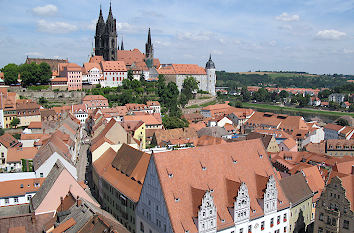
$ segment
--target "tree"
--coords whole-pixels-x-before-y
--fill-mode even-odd
[[[38,103],[42,105],[45,104],[49,103],[48,102],[48,100],[42,96],[42,97],[39,98]]]
[[[10,122],[10,124],[11,126],[17,128],[17,127],[20,123],[20,119],[16,117]]]
[[[180,96],[179,100],[179,104],[183,107],[185,107],[186,104],[188,104],[188,99],[184,93],[181,93]]]
[[[38,72],[39,76],[39,80],[38,81],[42,84],[48,84],[51,78],[52,74],[51,68],[50,68],[49,64],[43,62],[39,64],[39,68]]]
[[[144,83],[145,81],[145,76],[143,70],[140,76],[140,82]]]
[[[189,123],[184,119],[182,119],[178,117],[164,116],[162,120],[164,127],[167,129],[181,128],[188,127]]]
[[[351,104],[349,107],[348,111],[350,112],[354,112],[354,104]]]
[[[241,91],[241,95],[243,99],[242,98],[243,102],[247,102],[250,101],[251,97],[251,95],[247,88],[248,87],[242,87]]]
[[[1,136],[5,133],[4,129],[0,128],[0,136]]]
[[[279,97],[282,98],[288,98],[289,97],[289,93],[287,91],[283,90],[279,93]]]
[[[130,80],[133,80],[134,78],[132,70],[128,70],[127,78]]]
[[[193,77],[187,77],[183,82],[181,93],[183,93],[187,99],[188,101],[192,99],[193,98],[193,94],[198,90],[198,86],[199,82]]]
[[[18,77],[19,71],[18,65],[11,63],[2,68],[1,70],[4,74],[4,81],[6,85],[17,84]]]
[[[268,90],[264,88],[260,88],[257,92],[254,93],[254,99],[258,101],[259,102],[267,102],[270,98],[270,96]]]
[[[324,90],[319,92],[318,94],[318,98],[322,100],[327,99],[329,96],[330,95],[334,92],[328,89],[326,89]]]

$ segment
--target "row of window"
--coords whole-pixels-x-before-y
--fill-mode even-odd
[[[337,226],[337,219],[333,217],[327,216],[326,223],[327,225],[336,226]],[[349,221],[347,220],[343,220],[343,228],[345,229],[349,229]],[[323,213],[320,213],[319,216],[319,221],[324,221],[325,217]],[[319,231],[320,233],[320,228]]]
[[[335,149],[354,149],[354,145],[350,146],[346,145],[342,146],[341,145],[337,145],[336,144]],[[329,149],[333,149],[334,147],[331,145],[329,145]]]
[[[19,203],[19,198],[17,197],[13,197],[15,198],[7,198],[3,199],[5,200],[5,205],[11,204],[10,203],[10,199],[13,199],[14,203],[17,203],[15,204]],[[32,195],[27,195],[27,201],[31,201],[30,200],[32,197]]]

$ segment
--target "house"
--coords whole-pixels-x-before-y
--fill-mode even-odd
[[[200,129],[197,133],[199,138],[200,137],[204,135],[216,137],[221,138],[231,138],[232,136],[233,135],[226,131],[226,129],[218,126],[213,126],[215,127],[207,127]]]
[[[102,87],[117,87],[122,85],[122,81],[127,78],[127,71],[125,63],[122,61],[103,61],[100,63],[101,65],[103,76],[103,80],[99,80]]]
[[[323,128],[325,134],[324,138],[325,140],[332,139],[339,139],[339,135],[340,131],[344,129],[344,126],[342,126],[334,124],[326,124]]]
[[[108,108],[109,106],[107,98],[101,95],[87,95],[82,99],[82,103],[85,105],[86,105],[88,110],[92,109],[101,108]]]
[[[51,89],[53,90],[57,90],[64,91],[68,90],[68,78],[66,77],[55,77],[50,80]]]
[[[123,122],[126,121],[142,121],[145,123],[146,127],[146,129],[161,129],[163,128],[161,116],[158,112],[157,114],[141,114],[127,115],[123,117]]]
[[[98,207],[100,206],[90,195],[89,196],[77,181],[76,182],[76,177],[72,176],[72,175],[58,159],[53,165],[50,170],[45,180],[36,194],[32,199],[30,205],[32,211],[37,215],[45,213],[53,213],[54,215],[61,203],[61,198],[65,197],[70,191],[73,197],[79,197],[83,198],[92,204]]]
[[[21,172],[32,171],[32,165],[33,159],[37,153],[38,149],[34,147],[17,147],[13,148],[10,148],[7,153],[7,164],[6,169],[7,171],[16,172]]]
[[[58,67],[59,67],[59,76],[62,77],[66,77],[67,79],[67,81],[68,91],[81,90],[82,90],[82,67],[74,63],[60,63]]]
[[[28,125],[27,129],[31,131],[30,132],[35,134],[39,134],[43,133],[42,124],[42,122],[40,121],[36,122],[38,121],[33,121]]]
[[[81,124],[84,124],[88,116],[88,108],[86,104],[76,104],[71,106],[71,113],[79,120]]]
[[[19,123],[18,127],[27,126],[33,121],[38,122],[42,121],[41,120],[40,109],[40,105],[39,105],[32,100],[26,100],[28,99],[24,100],[17,100],[16,103],[16,108],[17,116],[20,120],[20,125]]]
[[[109,212],[125,226],[131,232],[135,231],[138,221],[135,221],[136,218],[135,211],[137,204],[140,199],[141,192],[145,179],[151,155],[135,149],[124,143],[117,152],[110,148],[93,163],[93,173],[92,175],[94,186],[92,190],[94,194],[101,204],[103,209],[107,210]],[[112,202],[117,204],[113,205],[112,206]]]
[[[88,63],[84,63],[83,67],[85,70],[85,75],[83,75],[83,80],[87,81],[89,84],[94,85],[99,84],[101,76],[102,76],[102,71],[101,67],[99,63],[90,62]]]
[[[49,138],[51,136],[48,134],[23,134],[22,132],[19,142],[22,143],[22,147],[34,147],[36,143],[45,138]]]
[[[17,148],[22,146],[22,145],[19,141],[9,134],[7,133],[3,134],[5,135],[0,136],[0,151],[1,155],[0,162],[0,168],[5,168],[7,163],[7,154],[9,149],[12,148]]]
[[[265,148],[267,152],[271,153],[275,153],[280,151],[279,147],[276,141],[274,136],[273,135],[259,134],[261,133],[252,132],[246,136],[246,140],[251,140],[259,138],[261,139]]]
[[[353,174],[340,177],[337,176],[331,179],[326,185],[317,203],[314,227],[314,232],[323,233],[327,231],[345,233],[349,233],[353,232],[354,220],[354,204],[353,206],[354,198],[353,192],[354,180],[354,176]]]
[[[296,152],[298,151],[298,147],[296,141],[291,137],[290,137],[286,139],[279,144],[279,147],[280,151],[287,151]]]
[[[32,178],[28,179],[24,179],[12,180],[4,181],[0,182],[0,186],[2,187],[0,190],[0,207],[17,205],[21,205],[30,203],[31,198],[36,194],[44,181],[44,178]]]
[[[329,102],[334,102],[340,104],[344,102],[345,96],[344,94],[338,93],[332,93],[334,94],[330,94],[328,98],[329,100]]]
[[[49,139],[46,140],[44,145],[40,147],[37,153],[33,159],[33,167],[37,178],[38,177],[47,177],[49,173],[58,160],[59,160],[66,169],[77,180],[77,171],[73,161],[74,161],[73,155],[70,153],[71,151],[68,145],[60,138],[56,135],[52,135]]]
[[[139,148],[141,149],[145,149],[146,147],[146,127],[144,122],[142,121],[126,121],[124,122],[120,122],[120,123],[127,133],[128,132],[139,144]]]
[[[317,97],[314,96],[310,98],[310,100],[309,105],[316,106],[316,107],[321,105],[321,100]]]
[[[201,146],[205,146],[221,144],[225,144],[227,143],[224,139],[210,136],[206,135],[201,136],[196,142],[194,142],[194,146],[198,147]]]
[[[177,129],[172,129],[156,131],[153,135],[151,144],[155,146],[163,147],[177,145],[182,145],[187,144],[190,142],[194,143],[193,142],[194,140],[198,138],[198,136],[197,131],[193,128],[175,128]],[[173,144],[176,143],[178,144]]]
[[[182,115],[182,118],[186,119],[189,123],[196,123],[204,120],[205,117],[200,113],[196,112],[197,113],[187,113]]]
[[[219,116],[224,116],[232,112],[233,107],[227,104],[229,103],[228,101],[223,104],[220,104],[210,105],[202,108],[201,112],[200,112],[204,117],[209,118]]]
[[[121,124],[113,119],[105,125],[102,125],[102,131],[97,135],[94,131],[94,136],[91,141],[89,160],[93,162],[97,160],[107,149],[111,148],[118,151],[122,144],[125,143],[134,147],[138,148],[138,145],[131,134],[124,130]]]
[[[41,122],[50,122],[57,121],[59,120],[59,116],[58,115],[55,111],[56,110],[50,109],[40,109],[41,118]]]
[[[153,109],[153,113],[161,113],[161,107],[159,102],[157,101],[147,101],[146,104],[149,108]]]
[[[150,161],[138,204],[136,208],[136,232],[233,232],[259,232],[261,228],[266,232],[275,231],[288,232],[289,203],[278,180],[279,179],[268,160],[267,154],[260,139],[199,147],[154,154]]]
[[[341,157],[346,156],[354,156],[354,140],[347,140],[341,139],[343,140],[335,139],[330,139],[325,142],[325,153],[328,155],[333,156],[337,156]]]
[[[311,222],[312,206],[313,201],[312,200],[313,194],[307,182],[307,181],[301,173],[297,173],[297,174],[290,176],[284,178],[279,181],[282,188],[286,196],[290,203],[289,233],[296,232],[305,232],[307,228]]]
[[[127,107],[125,106],[115,106],[117,107],[107,108],[98,109],[97,114],[102,114],[104,117],[108,122],[112,119],[113,119],[119,122],[122,121],[123,121],[123,117],[128,113]]]
[[[354,128],[349,126],[345,126],[344,128],[339,131],[339,139],[344,139],[348,140],[351,139],[352,135],[353,137],[354,132]]]

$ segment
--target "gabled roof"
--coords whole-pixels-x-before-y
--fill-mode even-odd
[[[24,196],[26,193],[37,192],[39,188],[42,184],[43,183],[45,178],[35,178],[33,179],[28,179],[12,180],[0,182],[0,186],[2,187],[0,190],[0,197],[2,198],[16,196]]]
[[[327,124],[322,128],[327,129],[338,131],[342,129],[343,128],[345,127],[343,126],[342,126],[334,124]]]
[[[201,129],[196,133],[198,133],[198,137],[205,135],[216,137],[220,137],[225,136],[230,134],[223,128],[218,126],[213,126],[215,127],[206,127]]]
[[[290,176],[284,178],[280,180],[280,183],[285,194],[288,199],[292,204],[292,205],[296,205],[313,196],[312,192],[310,188],[307,183],[306,179],[304,177],[301,173],[297,173],[297,174]]]
[[[231,200],[236,197],[236,190],[232,189],[232,186],[244,182],[247,186],[250,197],[251,212],[249,217],[252,219],[260,217],[264,215],[259,197],[264,194],[264,189],[269,178],[272,174],[276,179],[276,186],[278,190],[278,209],[287,208],[289,204],[277,180],[278,178],[274,171],[272,166],[267,158],[267,154],[260,139],[256,139],[247,141],[208,146],[198,147],[182,150],[176,150],[163,153],[158,153],[154,155],[154,160],[156,167],[164,198],[174,232],[184,232],[188,230],[191,232],[198,232],[197,226],[193,220],[196,216],[196,210],[195,206],[201,203],[192,204],[200,197],[203,190],[213,190],[211,194],[217,209],[217,225],[219,230],[234,226],[233,216],[229,210]],[[197,190],[197,192],[192,191],[192,189]]]
[[[84,63],[84,67],[87,72],[88,72],[94,68],[96,68],[100,71],[101,71],[101,67],[99,63],[97,62],[98,63],[93,63],[89,62],[91,63]]]
[[[6,133],[1,136],[0,137],[0,143],[7,148],[13,147],[19,145],[19,143],[17,139],[16,139],[11,135],[7,133]]]
[[[162,123],[161,116],[158,120],[153,114],[137,114],[135,115],[127,115],[123,117],[123,121],[142,121],[147,125],[161,125]]]
[[[176,74],[184,75],[182,74],[186,75],[190,74],[191,75],[205,75],[206,73],[205,69],[195,64],[170,64],[172,65],[163,66],[161,67],[157,70],[159,74],[171,74],[178,75]]]
[[[122,61],[102,61],[101,64],[103,72],[125,72],[127,71],[125,63]]]
[[[7,154],[7,163],[12,162],[20,162],[21,160],[22,159],[33,160],[38,150],[34,147],[15,147],[13,148],[9,148]]]
[[[29,125],[28,126],[29,129],[42,129],[42,122],[38,121],[40,122],[35,121],[31,121]]]
[[[160,144],[164,142],[166,143],[174,139],[193,139],[198,138],[198,136],[197,131],[193,128],[175,128],[177,129],[173,129],[163,130],[155,132],[155,135],[157,142],[158,145],[162,145]]]
[[[99,62],[104,61],[103,56],[96,56],[98,55],[90,57],[89,62],[90,63],[101,63]]]
[[[301,169],[302,173],[307,181],[310,188],[314,194],[314,198],[313,196],[314,201],[315,201],[319,198],[321,194],[323,189],[324,189],[325,183],[317,166],[312,166],[310,167]]]
[[[144,61],[145,56],[144,55],[144,54],[139,51],[141,50],[134,48],[136,49],[130,50],[118,50],[117,53],[117,60],[119,61],[123,61],[127,66],[131,66],[132,64],[136,62],[140,62]]]
[[[246,137],[246,140],[250,140],[260,138],[262,141],[266,149],[268,148],[270,142],[271,142],[273,135],[262,134],[254,132],[249,133]]]
[[[99,95],[87,95],[81,100],[84,101],[91,101],[100,100],[107,101],[107,98],[103,97],[105,96]]]
[[[151,155],[135,149],[129,146],[130,145],[123,144],[120,149],[116,153],[111,147],[92,164],[96,172],[99,176],[118,190],[134,202],[138,201],[140,197],[142,186],[144,182],[147,169],[150,159]]]

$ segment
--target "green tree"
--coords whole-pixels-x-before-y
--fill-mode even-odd
[[[287,91],[283,90],[279,93],[279,97],[282,98],[288,98],[289,97],[289,93]]]
[[[127,76],[128,80],[133,80],[134,78],[132,70],[128,70],[128,72]]]
[[[45,104],[49,103],[48,102],[48,100],[42,96],[42,97],[39,98],[38,103],[42,105]]]
[[[181,128],[188,127],[189,124],[187,120],[179,118],[180,117],[164,116],[162,120],[164,127],[167,129]]]
[[[350,112],[354,112],[354,104],[351,104],[349,107],[348,111]]]
[[[4,81],[6,85],[17,84],[18,76],[19,72],[19,68],[18,65],[11,63],[1,69],[1,70],[4,74]]]
[[[10,122],[10,124],[11,126],[16,128],[20,123],[20,119],[16,117]]]
[[[247,88],[248,87],[242,87],[241,92],[241,94],[243,102],[247,102],[251,100],[251,95]]]
[[[188,100],[188,101],[192,99],[193,98],[193,94],[198,90],[198,86],[199,82],[193,77],[187,77],[183,82],[181,93],[183,93],[186,97]]]
[[[43,62],[39,64],[38,75],[39,75],[39,79],[38,81],[42,84],[48,84],[51,78],[52,74],[51,68],[50,68],[49,64]]]

